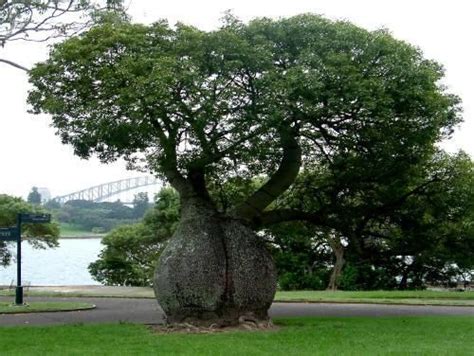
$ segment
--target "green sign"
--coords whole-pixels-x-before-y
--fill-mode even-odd
[[[51,220],[51,215],[49,214],[21,214],[21,222],[24,223],[49,223]]]
[[[17,228],[15,227],[11,227],[7,228],[0,228],[0,241],[17,241],[19,234],[19,232]]]

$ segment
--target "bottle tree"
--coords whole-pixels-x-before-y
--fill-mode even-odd
[[[243,320],[267,321],[276,286],[276,272],[272,260],[256,230],[266,225],[291,220],[303,220],[318,224],[330,224],[315,210],[307,210],[304,205],[293,209],[277,208],[275,201],[289,189],[304,169],[338,156],[361,152],[371,157],[371,162],[383,161],[397,168],[383,180],[395,180],[428,155],[436,141],[447,135],[459,120],[458,100],[444,91],[438,82],[443,76],[442,68],[434,62],[424,59],[419,50],[392,37],[385,31],[370,32],[346,22],[334,22],[315,15],[303,15],[281,20],[257,19],[246,24],[228,15],[221,28],[208,32],[180,24],[173,28],[163,21],[147,26],[120,21],[105,23],[53,47],[48,60],[31,70],[30,79],[33,86],[28,99],[35,113],[49,113],[63,143],[72,145],[77,155],[84,158],[96,155],[105,163],[123,157],[133,166],[139,166],[165,178],[179,192],[181,208],[180,224],[158,262],[154,283],[156,295],[170,323],[189,322],[199,324],[235,324]],[[221,186],[230,178],[251,179],[262,183],[223,213],[209,193],[209,186]]]

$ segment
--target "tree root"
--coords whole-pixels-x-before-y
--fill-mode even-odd
[[[259,320],[251,316],[241,316],[237,325],[224,325],[221,323],[214,323],[209,326],[203,326],[195,325],[189,322],[179,323],[175,323],[164,325],[150,325],[150,327],[153,331],[161,334],[176,333],[204,334],[225,332],[240,331],[257,331],[274,330],[279,329],[272,322],[271,320]]]

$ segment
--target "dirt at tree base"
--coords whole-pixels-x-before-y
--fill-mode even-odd
[[[240,331],[277,331],[281,328],[275,325],[271,321],[265,322],[254,322],[247,321],[237,324],[239,325],[225,326],[219,326],[215,324],[208,327],[198,326],[188,323],[178,323],[165,325],[161,324],[156,324],[148,325],[149,329],[154,333],[161,334],[172,334],[176,333],[191,334],[205,334],[220,333]]]

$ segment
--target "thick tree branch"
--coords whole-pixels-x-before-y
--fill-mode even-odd
[[[407,192],[396,199],[388,202],[380,206],[374,207],[369,213],[366,218],[368,219],[375,216],[385,214],[393,210],[398,208],[404,204],[409,197],[417,195],[423,193],[426,187],[437,182],[439,182],[442,180],[436,176],[431,179],[416,187]]]
[[[263,210],[284,192],[288,189],[295,180],[299,172],[301,164],[301,149],[292,129],[280,129],[281,142],[283,149],[283,157],[277,170],[265,184],[252,195],[242,204],[235,209],[234,215],[245,220],[252,220],[263,212]]]
[[[194,162],[195,165],[203,167],[210,164],[218,162],[220,160],[230,153],[231,153],[237,148],[249,140],[264,132],[263,128],[252,131],[248,134],[241,137],[237,140],[231,143],[227,146],[220,150],[217,147],[216,142],[211,142],[215,147],[214,152],[207,155],[203,155]]]
[[[201,198],[206,201],[211,202],[212,200],[206,186],[205,173],[204,169],[200,167],[196,168],[192,168],[188,173],[188,177],[187,180],[192,187],[192,195]]]
[[[190,194],[192,188],[189,183],[178,170],[176,150],[176,139],[172,137],[172,133],[168,132],[168,138],[163,129],[163,128],[157,120],[150,120],[151,123],[158,137],[160,144],[164,151],[165,155],[162,159],[161,165],[163,173],[169,182],[178,192],[182,196]]]

